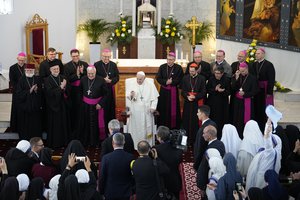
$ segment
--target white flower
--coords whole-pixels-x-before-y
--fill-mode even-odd
[[[113,38],[115,35],[115,33],[110,34],[112,35]]]
[[[252,56],[255,54],[252,52],[249,54]]]
[[[166,29],[169,28],[169,25],[166,25],[165,27]]]
[[[184,39],[183,38],[182,34],[180,37],[180,40]]]
[[[126,27],[126,24],[122,24],[122,27]]]
[[[125,37],[125,34],[123,33],[122,32],[121,37]]]
[[[165,37],[168,38],[169,36],[169,34],[165,34]]]
[[[181,36],[179,32],[177,32],[177,35],[180,37]]]
[[[113,38],[111,37],[108,39],[113,40]]]
[[[128,33],[131,33],[131,29],[128,29]]]
[[[254,57],[251,57],[250,60],[253,61],[254,59]]]
[[[163,32],[160,32],[160,36],[163,36]]]
[[[252,50],[254,48],[250,46],[249,49],[250,50]]]

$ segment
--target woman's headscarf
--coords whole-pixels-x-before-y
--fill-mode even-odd
[[[90,179],[89,175],[87,171],[88,170],[83,169],[79,169],[75,174],[76,178],[77,176],[78,183],[88,183]]]
[[[16,147],[18,149],[25,153],[30,149],[30,145],[29,141],[25,140],[20,140],[22,141],[19,141]]]
[[[254,156],[257,154],[258,150],[264,146],[263,134],[262,134],[256,121],[252,120],[251,120],[246,123],[243,134],[243,139],[241,143],[240,150],[243,150],[249,153],[253,156]]]
[[[76,156],[85,156],[87,155],[85,150],[82,144],[79,140],[72,140],[68,145],[64,153],[60,162],[60,167],[62,172],[66,167],[68,162],[68,157],[71,153],[75,153]],[[84,166],[80,167],[83,168],[84,168]]]
[[[226,168],[226,172],[225,177],[226,175],[226,181],[228,185],[233,186],[231,185],[235,186],[235,183],[238,182],[242,183],[242,178],[240,174],[237,170],[236,163],[237,163],[235,158],[234,157],[232,153],[226,153],[223,159],[223,162]]]
[[[248,192],[248,196],[250,200],[264,200],[263,192],[262,189],[255,187],[251,187],[253,188],[250,188]]]
[[[212,177],[216,179],[215,181],[218,181],[220,177],[221,178],[226,172],[226,168],[224,164],[223,165],[223,160],[221,158],[215,157],[211,157],[213,158],[210,158],[208,162],[209,164],[211,176],[208,178],[212,178]]]
[[[264,175],[264,177],[265,181],[269,184],[266,186],[266,190],[268,194],[272,199],[273,200],[281,199],[285,196],[286,192],[281,185],[278,178],[279,178],[277,173],[273,170],[267,170]]]
[[[57,193],[59,180],[61,176],[60,174],[59,174],[55,176],[50,180],[49,185],[50,190],[49,193],[49,200],[57,200]]]
[[[80,195],[80,191],[79,184],[75,175],[71,174],[65,179],[64,184],[64,192],[65,200],[79,200],[81,199]]]
[[[19,187],[18,182],[16,178],[17,177],[8,177],[5,181],[2,189],[0,195],[0,199],[6,200],[19,200]]]
[[[19,174],[16,178],[18,182],[19,187],[19,191],[22,192],[27,190],[30,182],[29,177],[25,174]]]
[[[29,185],[28,189],[26,193],[26,200],[32,200],[41,199],[39,200],[45,199],[43,195],[44,187],[44,183],[42,178],[41,177],[37,177],[33,179],[32,179]]]
[[[289,143],[291,151],[293,151],[295,147],[295,141],[296,143],[297,139],[300,139],[300,132],[298,127],[294,125],[287,125],[286,128],[286,133],[289,140]]]
[[[217,157],[222,159],[222,158],[219,151],[215,148],[210,148],[205,151],[205,156],[208,160],[213,157]]]
[[[226,152],[226,153],[231,152],[236,159],[237,157],[237,155],[240,148],[241,140],[238,134],[236,127],[230,124],[225,124],[222,131],[222,136],[221,140],[224,144]]]
[[[52,161],[52,150],[49,148],[46,147],[42,149],[40,153],[40,161],[41,161],[43,165],[48,166],[54,166],[54,165]]]

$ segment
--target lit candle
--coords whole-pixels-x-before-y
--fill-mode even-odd
[[[183,51],[181,51],[181,55],[180,59],[183,60]]]
[[[188,62],[188,53],[186,53],[186,59]]]
[[[116,48],[116,59],[118,59],[118,48]]]
[[[176,49],[175,51],[176,61],[178,58],[178,49]]]

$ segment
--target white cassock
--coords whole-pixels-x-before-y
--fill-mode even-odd
[[[154,135],[156,132],[154,121],[154,117],[150,110],[151,109],[156,110],[158,99],[159,94],[154,83],[153,79],[146,78],[142,85],[138,85],[136,77],[126,82],[126,105],[129,109],[129,113],[130,115],[127,122],[127,130],[131,135],[133,139],[135,148],[137,148],[138,141],[144,140],[148,141],[151,146],[154,144]],[[132,99],[130,96],[132,91],[134,91],[135,95]]]
[[[275,170],[278,175],[281,165],[281,153],[282,143],[280,138],[276,135],[271,134],[269,138],[265,139],[265,149],[255,155],[249,167],[246,179],[246,189],[247,193],[248,191],[251,187],[257,187],[262,189],[262,188],[266,186],[266,183],[264,179],[264,175],[267,170],[271,169]]]

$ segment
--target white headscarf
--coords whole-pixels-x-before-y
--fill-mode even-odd
[[[79,169],[75,174],[76,178],[77,176],[78,183],[88,183],[90,179],[87,170],[83,169]]]
[[[222,136],[221,140],[224,144],[226,152],[227,153],[229,152],[233,154],[233,156],[237,159],[238,150],[240,149],[241,141],[241,140],[239,137],[236,127],[230,124],[225,124],[222,131]]]
[[[205,155],[208,160],[209,160],[213,157],[217,157],[221,159],[222,159],[222,158],[219,151],[215,148],[210,148],[206,150]]]
[[[19,174],[16,178],[18,182],[19,187],[19,191],[26,191],[28,188],[30,182],[29,177],[25,174]]]
[[[49,193],[49,200],[57,200],[57,193],[59,180],[61,176],[60,174],[59,174],[55,176],[50,180],[49,185],[50,190]]]
[[[252,120],[251,120],[247,122],[244,129],[243,136],[244,137],[241,143],[240,150],[243,150],[249,153],[253,156],[254,156],[257,154],[258,150],[264,146],[264,143],[263,136],[256,121]]]
[[[223,159],[216,157],[211,157],[213,158],[209,159],[210,175],[209,177],[214,177],[218,182],[219,178],[221,178],[226,172],[226,168],[224,164],[223,163]]]
[[[27,151],[30,147],[30,143],[26,140],[23,140],[19,141],[16,147],[18,149],[25,153],[27,152]]]

